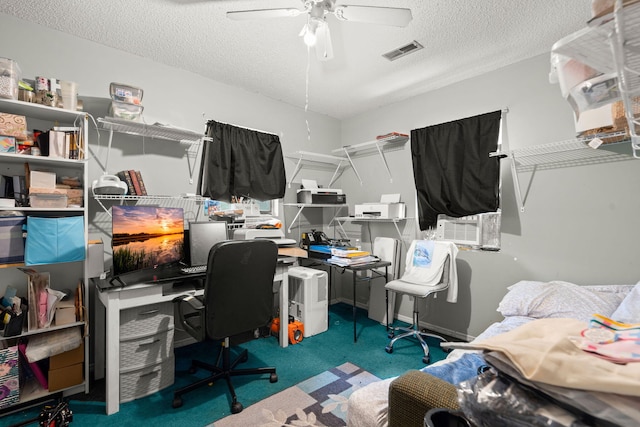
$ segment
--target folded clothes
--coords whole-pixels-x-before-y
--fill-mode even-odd
[[[446,363],[434,366],[430,365],[420,370],[455,385],[474,377],[478,375],[479,369],[488,366],[480,353],[466,353],[456,360],[450,363]]]

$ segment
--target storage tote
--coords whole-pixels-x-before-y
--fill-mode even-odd
[[[12,405],[18,403],[19,399],[19,375],[18,352],[18,346],[11,346],[0,350],[0,408],[4,408]]]
[[[0,264],[22,263],[24,260],[24,242],[22,232],[23,225],[25,225],[26,217],[22,215],[11,215],[9,216],[0,216]]]
[[[80,216],[60,217],[56,218],[28,216],[26,226],[27,234],[25,248],[25,265],[36,265],[78,261],[85,260],[84,218]]]

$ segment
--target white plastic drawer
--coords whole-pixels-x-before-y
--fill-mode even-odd
[[[161,363],[151,366],[125,373],[120,373],[120,402],[123,403],[149,395],[161,390],[173,384],[174,380],[175,362],[173,357],[170,358]]]
[[[173,355],[173,347],[174,329],[169,330],[145,337],[126,340],[122,340],[120,344],[120,371],[123,372],[148,366],[161,362],[169,358]]]
[[[166,302],[122,310],[120,314],[120,337],[121,341],[126,339],[142,337],[173,328],[173,302]]]

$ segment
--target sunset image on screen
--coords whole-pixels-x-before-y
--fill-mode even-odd
[[[149,206],[112,206],[112,242],[114,274],[121,274],[129,271],[160,266],[182,260],[184,253],[184,216],[182,208],[164,208]]]

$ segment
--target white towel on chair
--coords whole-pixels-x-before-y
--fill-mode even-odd
[[[445,261],[449,255],[449,286],[447,294],[447,302],[453,303],[457,302],[458,285],[456,263],[456,256],[458,252],[457,246],[450,242],[427,240],[414,240],[408,250],[405,265],[405,272],[400,280],[407,282],[425,285],[426,284],[436,285],[441,281]]]

